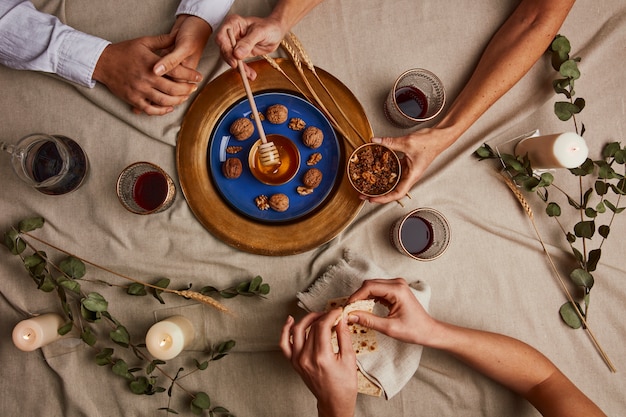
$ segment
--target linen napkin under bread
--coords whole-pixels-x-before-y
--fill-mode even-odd
[[[422,346],[398,341],[381,333],[376,332],[377,348],[374,352],[356,356],[359,369],[368,380],[379,388],[388,400],[398,393],[415,373],[419,365],[423,348]],[[297,294],[298,305],[309,312],[316,311],[325,311],[328,300],[351,295],[361,286],[364,280],[379,278],[391,278],[377,266],[346,251],[343,258],[337,264],[332,266],[305,291]],[[430,287],[422,281],[411,282],[411,277],[403,277],[409,282],[413,293],[426,310],[431,296]],[[385,317],[387,308],[377,303],[373,313]]]

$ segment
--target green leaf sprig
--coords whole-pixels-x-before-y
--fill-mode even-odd
[[[83,287],[87,284],[118,286],[102,280],[90,280],[85,277],[87,272],[86,264],[130,281],[130,285],[123,287],[128,295],[139,296],[151,294],[161,303],[166,303],[161,296],[164,292],[203,302],[214,307],[216,302],[208,294],[229,298],[238,295],[265,297],[270,291],[269,285],[259,276],[233,287],[237,293],[233,295],[231,289],[210,291],[206,293],[192,291],[188,288],[183,290],[169,289],[170,279],[162,278],[151,284],[122,275],[73,255],[35,236],[31,232],[44,226],[45,222],[40,216],[23,220],[15,227],[10,228],[4,235],[4,244],[11,253],[18,256],[39,290],[48,293],[56,293],[67,320],[57,331],[63,336],[77,327],[82,341],[96,351],[95,363],[100,366],[109,366],[113,374],[125,379],[131,392],[138,395],[150,395],[168,391],[168,407],[159,408],[168,414],[179,414],[170,405],[173,388],[178,386],[190,399],[190,411],[198,416],[207,413],[211,417],[229,417],[233,415],[225,408],[220,406],[212,406],[208,394],[202,391],[193,392],[180,386],[180,380],[195,372],[207,369],[209,363],[225,357],[235,345],[235,341],[229,340],[213,347],[207,352],[208,358],[201,361],[194,359],[195,369],[182,375],[183,367],[173,377],[168,374],[163,366],[166,362],[150,358],[143,344],[134,343],[126,327],[109,313],[109,302],[97,291],[85,292]],[[51,261],[45,252],[37,249],[28,238],[44,244],[66,255],[58,264]],[[127,361],[115,355],[115,346],[128,350],[134,354],[135,358],[148,364],[141,367],[130,367]],[[99,340],[92,326],[101,323],[108,323],[108,338]],[[159,385],[159,378],[155,372],[170,380],[170,386],[167,390]],[[81,314],[75,314],[72,300],[76,301]],[[26,253],[30,247],[32,253]],[[113,343],[113,348],[106,343]]]
[[[570,299],[559,308],[560,318],[573,329],[585,328],[589,312],[591,290],[595,283],[594,275],[601,258],[603,246],[609,235],[616,215],[624,211],[626,207],[620,207],[622,196],[626,195],[626,148],[618,142],[610,142],[603,147],[601,159],[593,160],[589,158],[579,167],[569,170],[578,180],[579,195],[575,197],[570,195],[555,183],[553,175],[549,172],[534,171],[527,156],[519,156],[497,152],[485,143],[475,151],[475,156],[481,160],[488,159],[497,159],[504,168],[504,172],[524,191],[537,194],[545,204],[545,214],[555,220],[572,252],[576,265],[569,273],[569,279],[577,287],[581,289],[581,296],[578,300]],[[567,99],[555,102],[554,113],[562,122],[572,119],[576,132],[583,136],[586,127],[575,118],[584,108],[586,103],[584,99],[575,96],[575,82],[581,75],[578,64],[582,59],[570,57],[571,48],[569,40],[561,35],[557,35],[550,47],[553,68],[558,72],[560,77],[553,82],[554,91]],[[578,219],[569,230],[560,219],[564,210],[549,190],[556,190],[556,194],[563,196],[566,204],[576,211]],[[616,370],[605,355],[602,356],[611,370]],[[602,349],[597,345],[602,355]],[[600,238],[593,241],[594,237]]]

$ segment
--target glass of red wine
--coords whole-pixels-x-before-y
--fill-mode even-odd
[[[395,222],[392,226],[390,232],[390,238],[394,247],[403,254],[420,261],[428,261],[433,260],[441,256],[447,249],[450,239],[450,227],[448,221],[439,211],[429,208],[420,208],[412,211]]]
[[[393,124],[402,128],[409,128],[433,119],[441,112],[445,104],[446,96],[444,87],[440,79],[430,71],[423,69],[411,69],[398,76],[384,104],[384,112],[388,120]]]
[[[78,188],[83,182],[87,175],[89,165],[87,156],[78,143],[67,137],[59,135],[51,135],[38,133],[29,135],[19,140],[15,145],[0,141],[0,149],[10,154],[12,168],[19,178],[42,193],[50,195],[59,195],[68,193]]]
[[[136,162],[123,170],[120,174],[117,181],[116,189],[118,197],[122,205],[132,213],[146,215],[161,212],[167,209],[174,203],[176,195],[176,188],[172,179],[166,172],[156,165],[148,162]]]

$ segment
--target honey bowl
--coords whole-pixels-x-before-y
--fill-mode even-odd
[[[399,182],[401,173],[401,166],[400,161],[396,153],[391,149],[381,144],[371,143],[367,143],[356,148],[348,160],[347,167],[347,174],[350,182],[354,189],[363,195],[370,197],[382,196],[392,191]]]
[[[279,154],[280,164],[276,165],[266,166],[261,163],[258,149],[262,142],[260,139],[253,144],[248,155],[248,162],[250,170],[254,177],[261,182],[268,185],[281,185],[286,183],[293,179],[298,171],[300,166],[300,153],[297,147],[291,140],[284,136],[277,134],[269,134],[267,137],[268,142],[274,142]]]

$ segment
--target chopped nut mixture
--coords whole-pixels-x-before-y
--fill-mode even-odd
[[[366,146],[350,158],[348,171],[352,182],[357,190],[364,194],[371,195],[378,195],[386,193],[396,184],[399,171],[399,166],[396,159],[392,153],[392,151],[381,146]]]

